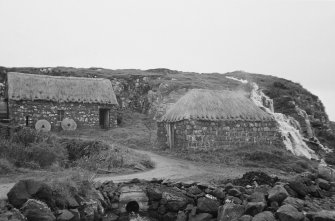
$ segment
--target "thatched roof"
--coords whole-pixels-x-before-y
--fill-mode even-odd
[[[214,121],[229,120],[265,121],[269,121],[273,120],[272,116],[264,111],[254,104],[251,100],[241,93],[229,91],[222,91],[199,89],[193,89],[187,93],[168,109],[166,113],[161,119],[161,121],[171,122],[180,121],[186,119],[193,119]]]
[[[8,74],[8,98],[12,100],[39,100],[61,102],[99,103],[104,104],[118,104],[111,83],[108,79],[96,78],[69,77],[57,76],[39,75],[10,72]]]

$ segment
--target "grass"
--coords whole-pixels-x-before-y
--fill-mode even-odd
[[[175,157],[184,159],[196,162],[210,162],[215,164],[222,165],[241,167],[264,168],[272,168],[281,170],[287,172],[296,172],[298,173],[306,171],[313,171],[316,169],[317,163],[301,157],[297,157],[281,147],[271,146],[256,146],[251,145],[234,148],[228,148],[216,150],[209,151],[201,150],[182,150],[164,151],[169,155]]]

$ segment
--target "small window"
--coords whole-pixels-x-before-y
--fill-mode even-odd
[[[29,116],[26,116],[25,119],[25,125],[28,126],[29,126],[29,122],[30,122]]]
[[[58,121],[62,121],[64,119],[65,111],[63,110],[59,110],[57,111],[58,117]]]

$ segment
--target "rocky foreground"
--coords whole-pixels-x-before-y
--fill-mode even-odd
[[[129,182],[116,184],[111,181],[93,184],[87,181],[74,185],[70,183],[51,185],[42,182],[31,180],[22,180],[13,187],[8,194],[8,200],[0,202],[0,221],[12,220],[51,221],[57,220],[62,221],[90,220],[122,220],[205,221],[211,220],[224,221],[236,220],[241,221],[270,221],[274,220],[287,221],[335,221],[335,174],[330,170],[320,167],[318,173],[303,173],[290,180],[279,180],[275,177],[271,177],[261,172],[247,172],[242,178],[215,185],[190,182],[186,183],[158,180],[147,181],[136,179]]]

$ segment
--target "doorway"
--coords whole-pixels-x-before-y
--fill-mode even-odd
[[[110,125],[110,109],[99,109],[99,119],[100,127],[103,129],[108,129]]]

